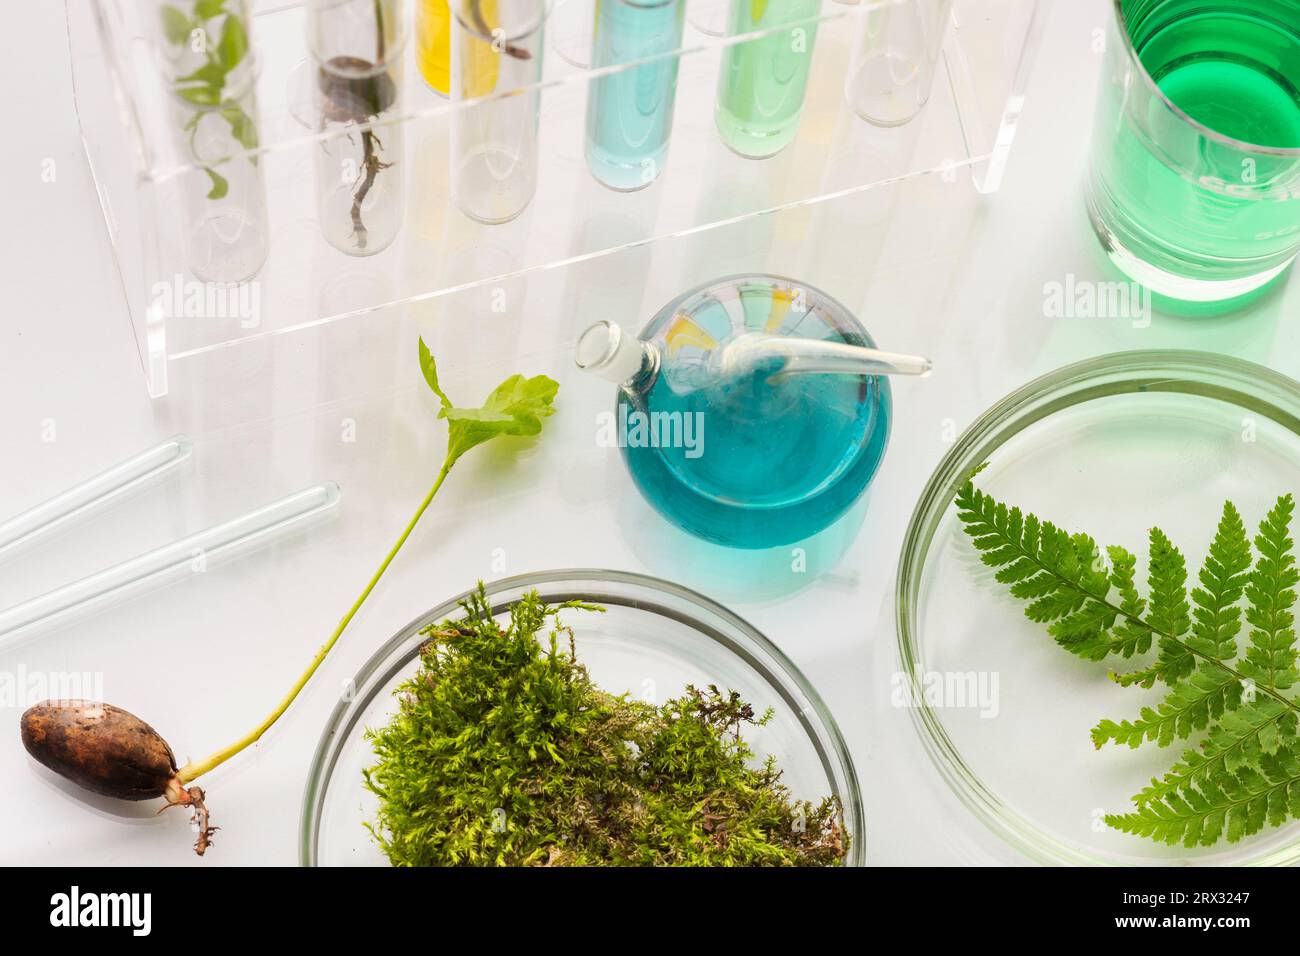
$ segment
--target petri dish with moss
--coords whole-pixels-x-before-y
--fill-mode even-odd
[[[1245,361],[1199,352],[1140,350],[1075,363],[1029,383],[982,414],[941,461],[912,516],[902,552],[896,598],[898,648],[914,724],[934,764],[964,804],[996,833],[1033,861],[1060,864],[1289,864],[1300,861],[1300,785],[1294,727],[1296,689],[1246,658],[1258,623],[1248,620],[1250,572],[1233,562],[1257,565],[1264,556],[1253,538],[1281,496],[1300,492],[1300,384]],[[1205,682],[1196,705],[1164,712],[1171,688],[1186,680]],[[1289,643],[1285,566],[1273,589],[1281,593],[1274,638]],[[1179,560],[1163,545],[1149,549],[1152,527],[1161,529],[1186,563],[1186,585],[1169,568]],[[1238,555],[1211,568],[1212,593],[1195,594],[1207,556]],[[1233,502],[1242,522],[1215,546],[1227,501]],[[1025,537],[1029,513],[1078,539],[1035,527],[1039,547]],[[1112,544],[1133,554],[1131,594],[1122,587],[1124,556]],[[1045,597],[1065,604],[1036,607],[1037,622],[1025,615],[1031,601]],[[1234,719],[1264,713],[1260,734]],[[1018,518],[996,510],[995,501],[1022,509]],[[1111,674],[1137,674],[1123,687]],[[1148,587],[1155,567],[1158,593]],[[1286,670],[1285,651],[1273,663]]]
[[[850,756],[837,725],[813,688],[786,657],[750,624],[703,596],[676,585],[636,574],[597,570],[561,570],[515,577],[487,585],[479,613],[462,605],[474,591],[444,602],[399,631],[362,668],[327,722],[311,766],[301,817],[300,861],[304,865],[380,865],[421,861],[555,865],[623,862],[746,860],[771,853],[771,861],[861,865],[865,858],[863,808]],[[565,608],[556,644],[550,644],[551,621],[536,629],[537,657],[528,649],[521,664],[487,663],[503,686],[523,674],[518,690],[486,692],[489,713],[464,721],[463,734],[496,749],[485,763],[481,752],[451,740],[442,708],[474,707],[471,694],[438,699],[439,688],[456,691],[469,666],[482,670],[485,661],[472,648],[496,644],[498,627],[509,629],[533,591],[539,604],[551,608],[575,601],[598,605],[604,612]],[[575,659],[596,690],[577,709],[603,717],[601,738],[548,733],[528,758],[540,713],[549,712],[547,727],[556,727],[552,693],[566,699],[585,677],[568,669]],[[448,796],[459,783],[450,761],[481,763],[497,776],[516,758],[534,767],[485,802],[484,789]],[[732,706],[731,692],[753,719],[738,718],[718,736],[692,737],[687,750],[714,754],[707,768],[678,748],[701,712]],[[678,854],[671,840],[655,848],[622,838],[637,828],[647,807],[704,850]],[[750,788],[738,804],[717,782],[741,779],[767,792],[758,806]],[[691,767],[706,788],[690,799],[688,784],[663,772],[668,765]],[[703,697],[664,717],[672,702],[688,698],[692,685]],[[540,810],[556,792],[566,794],[558,813]],[[431,678],[430,641],[438,642],[440,671]],[[595,746],[611,748],[609,759],[590,759]],[[467,810],[447,812],[463,798]],[[412,689],[418,675],[428,686]],[[477,643],[472,631],[491,638]]]

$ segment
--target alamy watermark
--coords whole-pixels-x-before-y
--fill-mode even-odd
[[[104,700],[103,677],[102,672],[73,672],[29,670],[21,664],[14,670],[0,671],[0,708],[24,709],[48,700]]]
[[[134,937],[150,936],[152,899],[150,892],[83,892],[78,885],[72,885],[67,893],[57,893],[51,896],[49,923],[54,928],[128,928]]]
[[[1145,328],[1151,325],[1152,299],[1150,291],[1136,282],[1114,281],[1098,281],[1079,279],[1072,273],[1068,273],[1062,281],[1049,281],[1043,285],[1044,314],[1047,318],[1084,319],[1126,319],[1131,321],[1134,328]]]
[[[891,704],[898,709],[925,706],[935,709],[975,709],[983,720],[996,718],[1000,712],[1000,684],[999,673],[995,671],[931,671],[921,674],[915,683],[904,672],[896,672],[891,677]]]
[[[596,441],[600,447],[661,448],[684,449],[685,458],[698,459],[704,454],[704,412],[644,411],[629,408],[626,404],[620,404],[617,415],[613,412],[603,412],[597,415]]]
[[[160,281],[153,284],[151,292],[151,305],[167,318],[216,319],[237,320],[242,329],[252,329],[260,326],[261,308],[261,287],[259,282],[251,281],[233,284],[187,280],[179,272],[169,281]]]

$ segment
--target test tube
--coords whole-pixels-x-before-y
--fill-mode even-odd
[[[895,0],[886,5],[866,11],[851,59],[845,86],[846,97],[853,110],[863,119],[875,125],[887,127],[902,125],[917,116],[930,96],[946,28],[951,16],[952,0]]]
[[[253,44],[252,0],[227,0],[215,4],[207,0],[149,0],[143,5],[159,71],[177,93],[183,88],[194,88],[183,98],[198,105],[215,106],[222,89],[240,90],[254,81],[257,71],[256,49]]]
[[[156,0],[145,7],[152,22],[155,57],[168,97],[172,137],[185,170],[177,178],[189,269],[201,281],[232,284],[248,280],[260,270],[269,252],[269,231],[264,176],[255,151],[260,146],[256,97],[257,62],[251,0],[232,0],[216,5],[198,0]]]
[[[150,448],[62,492],[21,514],[0,523],[0,554],[50,531],[147,483],[163,476],[184,463],[192,456],[192,442],[184,436],[176,436]]]
[[[640,61],[647,62],[594,78],[589,89],[586,126],[586,161],[596,180],[619,192],[642,189],[657,178],[665,163],[672,126],[679,58],[685,19],[685,0],[602,0],[597,6],[591,61],[593,69]]]
[[[353,256],[370,256],[388,247],[398,235],[404,215],[402,124],[397,121],[406,29],[402,0],[311,0],[308,10],[308,38],[316,69],[314,102],[317,131],[328,134],[315,149],[319,221],[323,236],[334,247]]]
[[[204,570],[212,560],[258,544],[333,509],[341,498],[337,484],[326,482],[305,489],[238,517],[158,548],[0,612],[0,646],[71,612],[105,604],[170,576]]]
[[[599,3],[595,0],[553,0],[548,16],[546,31],[551,49],[570,65],[584,70],[592,67],[592,42]]]
[[[802,109],[822,0],[731,0],[727,32],[729,36],[758,33],[758,37],[729,45],[723,54],[715,112],[715,124],[725,145],[746,158],[764,158],[777,154],[795,138]]]
[[[455,100],[468,101],[453,113],[451,143],[452,193],[459,208],[470,218],[489,224],[505,223],[520,215],[535,195],[538,171],[538,133],[543,40],[546,0],[452,0],[455,23],[453,30],[452,95]]]
[[[415,0],[416,61],[422,77],[433,91],[445,97],[450,95],[451,52],[451,14],[449,0]]]

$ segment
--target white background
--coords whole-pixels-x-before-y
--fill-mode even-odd
[[[1110,8],[1104,0],[1061,0],[1049,21],[1006,185],[934,246],[959,249],[929,259],[898,237],[951,227],[927,220],[925,185],[900,195],[873,267],[820,273],[817,282],[856,307],[882,346],[932,355],[938,371],[926,382],[897,382],[895,435],[862,529],[835,566],[787,588],[755,594],[713,551],[692,550],[644,509],[611,452],[591,446],[590,417],[610,402],[607,388],[573,378],[554,341],[600,315],[551,315],[584,300],[555,275],[528,287],[532,309],[509,351],[472,328],[418,314],[381,320],[370,330],[379,360],[346,330],[285,345],[265,362],[176,363],[174,395],[161,403],[148,400],[79,141],[69,82],[62,2],[25,3],[2,41],[8,127],[0,155],[6,227],[0,237],[7,308],[0,324],[0,515],[10,515],[172,433],[188,432],[198,443],[193,470],[0,563],[0,607],[11,604],[314,481],[337,478],[346,494],[340,519],[331,526],[0,652],[0,672],[82,671],[102,674],[105,698],[150,720],[184,759],[199,756],[245,733],[281,697],[369,574],[432,478],[443,437],[419,383],[410,347],[388,363],[392,337],[412,346],[415,326],[435,341],[449,392],[467,402],[510,371],[546,372],[562,379],[561,410],[541,443],[516,458],[495,451],[459,466],[439,502],[317,679],[260,746],[204,780],[221,834],[203,865],[296,862],[299,810],[308,761],[341,684],[397,627],[481,577],[538,569],[565,566],[618,567],[680,580],[726,601],[781,646],[822,693],[849,741],[866,800],[868,859],[883,864],[1023,862],[964,811],[931,768],[905,713],[888,705],[895,654],[892,599],[898,548],[914,501],[952,434],[1013,387],[1067,362],[1120,349],[1180,347],[1222,351],[1300,375],[1296,324],[1281,321],[1300,301],[1296,285],[1240,314],[1215,320],[1157,316],[1148,329],[1124,319],[1050,319],[1043,314],[1045,283],[1113,277],[1089,230],[1081,200],[1099,55],[1094,45]],[[0,714],[0,862],[195,864],[182,814],[77,797],[26,758],[17,738],[22,701],[4,701]],[[779,265],[733,244],[715,271]],[[335,434],[344,419],[357,422],[358,444],[341,450]],[[818,241],[853,250],[868,237],[822,233]],[[653,308],[678,290],[651,282],[643,297]],[[41,179],[50,160],[58,171],[53,183]]]

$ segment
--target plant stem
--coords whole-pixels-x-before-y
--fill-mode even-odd
[[[386,45],[383,0],[374,0],[373,8],[376,25],[376,65],[382,64],[386,55]]]
[[[308,682],[373,590],[412,532],[440,488],[456,459],[448,457],[444,462],[434,483],[360,595],[345,614],[329,638],[275,710],[252,732],[228,747],[214,753],[199,763],[191,762],[179,770],[177,777],[181,784],[187,784],[215,768],[257,741],[285,712]]]

